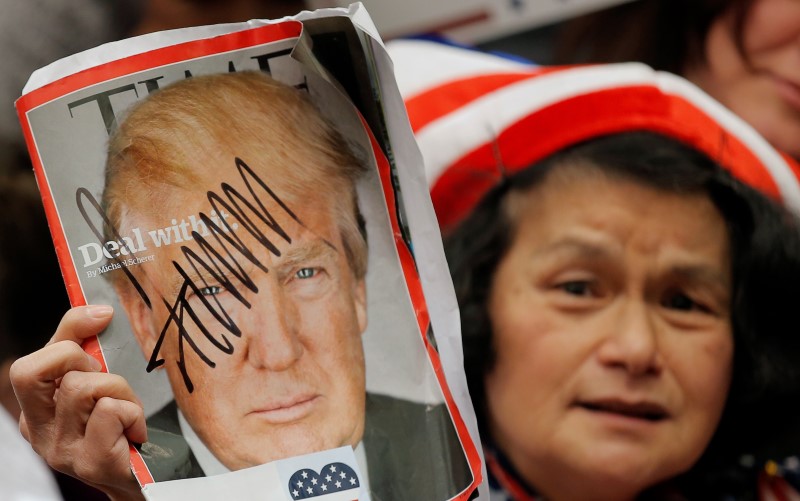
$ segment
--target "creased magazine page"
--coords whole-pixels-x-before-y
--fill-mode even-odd
[[[386,54],[362,6],[348,8],[302,13],[295,18],[186,29],[116,42],[63,60],[36,72],[17,105],[72,305],[111,304],[117,313],[105,332],[82,347],[109,371],[124,376],[144,405],[149,442],[131,445],[131,467],[147,499],[175,499],[464,500],[477,498],[485,478],[474,416],[463,375],[455,302],[420,160]]]

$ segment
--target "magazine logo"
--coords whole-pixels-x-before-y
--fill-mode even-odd
[[[127,256],[131,256],[148,250],[147,241],[156,248],[192,240],[195,233],[205,237],[211,234],[207,226],[197,215],[191,215],[187,218],[183,218],[179,224],[176,218],[171,220],[172,225],[167,227],[144,232],[149,238],[145,240],[141,228],[133,228],[128,236],[123,236],[118,240],[111,240],[102,244],[91,242],[78,247],[85,268],[96,265],[104,260],[114,260]],[[224,232],[238,229],[238,224],[234,223],[230,227],[221,221],[231,216],[223,210],[212,210],[208,217]]]
[[[111,135],[117,124],[117,113],[112,104],[112,96],[124,93],[133,92],[138,100],[146,96],[141,96],[137,86],[144,86],[144,90],[148,95],[159,90],[163,79],[167,78],[166,82],[178,81],[182,75],[183,79],[193,77],[191,70],[186,69],[177,74],[156,76],[133,84],[128,84],[101,92],[67,103],[68,110],[72,118],[74,108],[94,104],[98,109],[108,134]],[[259,70],[271,75],[270,60],[280,57],[290,57],[291,49],[283,50],[251,57],[252,67],[241,68],[237,69],[232,61],[228,61],[227,68],[229,73],[247,70]],[[303,80],[293,85],[297,88],[307,90],[308,86],[303,76]]]

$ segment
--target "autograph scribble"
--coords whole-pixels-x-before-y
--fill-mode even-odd
[[[274,242],[281,239],[289,245],[293,240],[264,204],[257,191],[273,200],[284,213],[303,226],[302,222],[254,171],[244,161],[237,157],[235,163],[238,172],[247,187],[249,198],[226,183],[220,183],[220,192],[208,191],[206,195],[211,207],[219,215],[223,209],[232,217],[213,219],[203,212],[199,216],[211,232],[205,237],[194,230],[191,234],[199,252],[186,245],[180,247],[182,253],[195,276],[200,277],[201,284],[195,283],[184,266],[176,261],[171,262],[183,280],[175,301],[171,303],[162,297],[162,301],[169,312],[169,317],[161,331],[147,366],[148,373],[166,363],[159,355],[168,330],[174,322],[178,330],[178,358],[177,363],[188,391],[193,393],[194,385],[186,368],[184,351],[186,344],[208,366],[213,368],[217,365],[197,344],[186,328],[187,323],[193,324],[214,347],[228,355],[233,354],[234,346],[226,333],[241,338],[242,332],[216,297],[203,294],[201,290],[210,286],[201,269],[248,310],[252,306],[242,293],[242,288],[257,294],[258,287],[242,266],[240,259],[244,259],[263,272],[269,271],[237,234],[237,231],[245,231],[272,256],[279,257],[281,252]],[[114,227],[93,195],[83,187],[76,191],[77,205],[84,219],[99,240],[104,241],[103,231],[95,226],[87,212],[86,203],[95,210],[109,230],[110,237],[122,240],[119,230]],[[199,298],[203,308],[210,313],[222,328],[222,333],[216,336],[200,320],[198,314],[189,302],[190,293]],[[139,282],[130,270],[123,266],[121,270],[148,307],[152,309],[152,303]],[[267,235],[261,229],[265,226],[270,230]]]

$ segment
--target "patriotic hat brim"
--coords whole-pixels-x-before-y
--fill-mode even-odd
[[[467,215],[487,191],[504,177],[528,167],[564,148],[591,138],[616,133],[639,130],[656,132],[680,141],[707,155],[741,180],[783,203],[800,215],[800,169],[794,160],[776,150],[745,122],[683,78],[635,63],[564,67],[539,67],[502,62],[501,58],[450,47],[419,47],[423,42],[399,42],[389,48],[413,128],[423,156],[434,206],[441,226],[446,231]],[[424,70],[425,75],[415,79],[408,74]],[[427,66],[420,68],[419,60],[433,59]],[[414,54],[423,49],[426,55]]]

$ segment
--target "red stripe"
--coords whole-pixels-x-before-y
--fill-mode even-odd
[[[430,123],[450,113],[459,109],[473,101],[509,85],[554,71],[559,71],[558,67],[540,67],[529,70],[505,73],[495,73],[465,78],[445,83],[416,95],[405,100],[405,102],[412,128],[415,133]]]
[[[208,38],[195,40],[157,49],[86,69],[52,82],[21,97],[16,104],[20,114],[47,102],[73,92],[105,81],[161,66],[190,60],[197,58],[255,46],[277,41],[300,37],[302,29],[302,23],[298,21],[287,21],[279,23]]]
[[[41,163],[41,158],[35,144],[25,109],[20,108],[18,113],[26,143],[30,154],[38,187],[41,195],[51,235],[59,263],[65,282],[69,299],[72,306],[85,305],[85,299],[80,288],[76,271],[73,265],[61,222],[54,204],[51,190]]]
[[[402,237],[395,209],[395,194],[391,181],[390,165],[362,116],[362,124],[370,139],[384,194],[385,205],[393,232],[395,244],[413,308],[417,319],[420,338],[427,352],[461,443],[468,460],[473,478],[472,482],[461,494],[451,499],[459,501],[467,501],[472,493],[482,481],[481,462],[477,447],[472,439],[449,389],[438,353],[428,340],[427,333],[430,323],[428,310],[421,283],[414,260]]]
[[[778,152],[790,168],[795,178],[800,181],[800,163],[795,159],[787,154],[780,151]]]
[[[598,91],[569,98],[536,111],[506,128],[496,139],[496,144],[486,143],[467,153],[445,170],[431,190],[442,228],[449,228],[468,214],[480,198],[507,173],[517,172],[568,146],[599,136],[636,130],[649,130],[681,141],[705,154],[730,171],[738,178],[773,198],[780,199],[779,191],[771,174],[760,160],[738,137],[729,133],[703,111],[679,96],[670,96],[651,86],[633,86]],[[496,150],[501,152],[502,168],[497,165]]]

